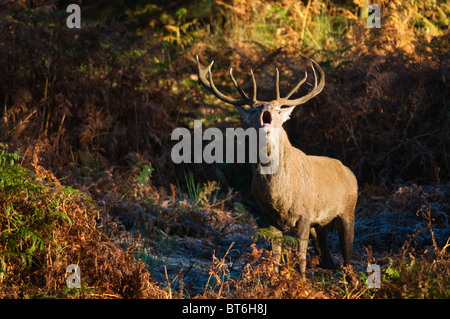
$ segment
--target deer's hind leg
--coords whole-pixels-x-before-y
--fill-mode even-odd
[[[339,238],[339,242],[343,257],[344,262],[344,266],[350,265],[353,246],[354,234],[354,214],[348,214],[343,216],[339,216],[336,220],[336,226],[338,233]]]
[[[319,256],[320,260],[320,266],[326,268],[331,269],[335,269],[335,265],[333,260],[329,252],[326,241],[327,237],[327,232],[326,228],[322,227],[315,228],[311,228],[310,233],[315,249]]]

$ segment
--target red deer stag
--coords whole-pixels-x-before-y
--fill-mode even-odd
[[[308,241],[310,236],[319,255],[323,267],[334,268],[334,263],[326,244],[327,232],[335,225],[338,231],[340,247],[343,255],[344,265],[350,265],[354,235],[354,212],[358,194],[357,180],[352,172],[338,160],[322,156],[311,156],[292,146],[282,124],[288,120],[295,107],[308,101],[321,92],[325,83],[325,76],[319,65],[311,59],[315,85],[309,93],[296,99],[289,99],[307,79],[307,75],[284,97],[280,96],[278,68],[276,72],[276,99],[271,101],[257,101],[257,85],[252,71],[253,94],[250,99],[237,82],[230,69],[230,78],[242,98],[234,98],[220,92],[214,84],[211,69],[213,62],[207,68],[201,65],[197,56],[198,75],[200,84],[219,99],[236,107],[243,120],[262,134],[266,134],[267,144],[274,143],[279,163],[278,170],[272,174],[261,174],[261,168],[263,164],[259,162],[253,165],[252,193],[269,224],[273,226],[278,234],[287,231],[293,231],[299,239],[300,271],[304,276],[306,265],[306,256]],[[272,248],[277,259],[278,265],[281,248],[279,244],[272,244]],[[316,68],[320,76],[320,80],[317,84]],[[268,154],[269,158],[275,154]],[[249,109],[242,107],[248,105]]]

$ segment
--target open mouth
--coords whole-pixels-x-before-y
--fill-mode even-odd
[[[262,124],[263,128],[265,126],[270,126],[272,122],[272,120],[271,113],[268,111],[264,111],[263,115],[262,116]]]

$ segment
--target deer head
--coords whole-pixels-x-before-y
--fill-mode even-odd
[[[325,77],[323,71],[315,61],[311,60],[311,66],[314,76],[314,87],[309,93],[302,97],[290,100],[290,98],[300,87],[307,80],[307,72],[302,80],[284,97],[280,97],[279,80],[279,72],[276,68],[276,80],[275,84],[276,92],[276,99],[271,101],[259,101],[257,98],[257,85],[253,72],[251,70],[253,93],[250,99],[234,78],[231,67],[229,72],[231,80],[237,90],[240,94],[241,98],[237,99],[224,94],[218,90],[213,81],[211,68],[214,62],[213,60],[207,67],[202,67],[196,55],[198,70],[199,83],[204,87],[222,101],[235,106],[245,122],[257,129],[264,128],[265,133],[270,133],[273,128],[282,128],[282,124],[289,119],[291,114],[295,107],[308,101],[321,92],[325,83]],[[318,84],[315,68],[319,71],[320,77],[320,81]],[[249,109],[244,108],[243,105],[249,105]]]

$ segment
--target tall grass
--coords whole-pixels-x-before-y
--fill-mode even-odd
[[[414,45],[414,39],[422,38],[429,42],[433,37],[442,35],[449,22],[450,8],[445,1],[382,1],[378,4],[381,8],[382,31],[369,29],[366,25],[369,1],[357,1],[352,5],[345,6],[329,1],[313,1],[301,2],[288,0],[281,3],[274,1],[240,1],[236,0],[230,2],[216,1],[214,5],[209,6],[209,13],[201,12],[202,16],[209,24],[198,32],[198,39],[204,41],[207,36],[210,50],[225,43],[230,46],[246,46],[263,47],[269,52],[282,48],[291,52],[296,51],[315,56],[319,61],[323,58],[344,61],[352,50],[349,48],[368,49],[361,45],[368,41],[376,42],[386,50],[404,49],[411,53]],[[332,55],[331,52],[342,52],[347,49],[346,54]],[[212,15],[210,19],[203,17],[207,14]],[[188,12],[195,17],[195,12]],[[201,32],[208,29],[208,33]],[[221,13],[220,19],[217,12]],[[388,34],[387,38],[382,34]]]

